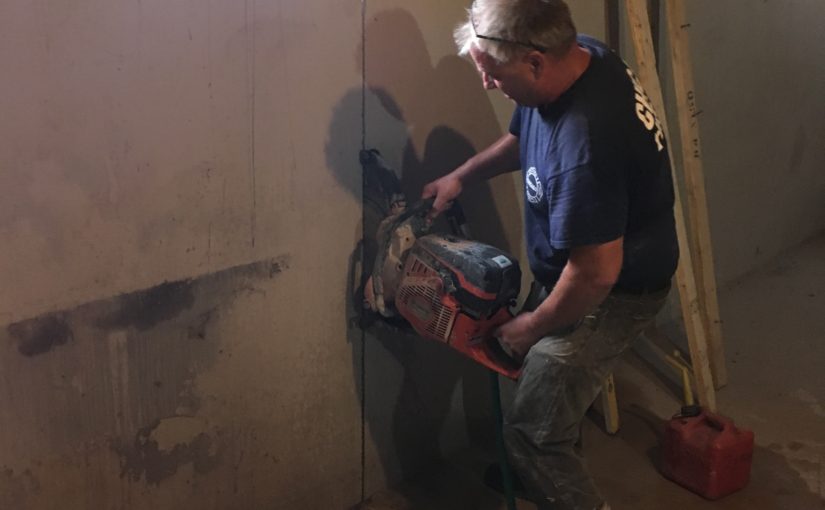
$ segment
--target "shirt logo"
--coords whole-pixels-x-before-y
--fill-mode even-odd
[[[527,200],[533,204],[538,204],[541,200],[543,196],[543,191],[541,182],[539,178],[535,167],[529,167],[525,180],[525,191]]]
[[[664,137],[662,125],[655,112],[651,104],[651,100],[643,88],[640,81],[628,67],[626,71],[633,84],[634,90],[634,96],[636,104],[635,110],[638,119],[642,122],[646,129],[654,134],[654,141],[659,152],[664,149]]]

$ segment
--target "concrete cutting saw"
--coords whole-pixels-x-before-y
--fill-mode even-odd
[[[494,329],[513,317],[509,307],[514,306],[520,290],[521,271],[517,260],[495,247],[468,239],[464,217],[456,203],[445,215],[452,233],[430,233],[431,223],[427,216],[432,206],[432,200],[423,200],[409,207],[397,176],[385,163],[377,150],[362,150],[359,156],[364,170],[365,198],[387,214],[377,229],[374,260],[363,288],[364,307],[385,318],[402,317],[422,337],[444,343],[473,360],[501,374],[514,379],[520,374],[520,364],[510,356],[493,336]]]

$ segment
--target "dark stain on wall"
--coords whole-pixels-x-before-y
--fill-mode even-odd
[[[233,272],[238,271],[248,277],[263,278],[271,278],[287,269],[288,269],[288,259],[284,257],[281,258],[265,260],[234,268]]]
[[[97,326],[101,329],[124,329],[133,327],[139,331],[147,331],[163,322],[171,320],[192,307],[195,301],[195,290],[197,286],[211,285],[226,281],[234,281],[239,277],[251,279],[272,278],[288,268],[288,257],[280,257],[233,267],[197,278],[166,282],[150,288],[118,296],[112,304],[112,311],[106,314],[97,321]],[[212,310],[203,315],[203,328],[210,321]],[[197,333],[193,336],[204,338]]]
[[[10,337],[17,339],[19,352],[27,357],[47,353],[57,346],[65,344],[76,337],[72,325],[84,327],[88,324],[99,330],[104,331],[133,328],[139,332],[148,332],[160,324],[175,319],[195,305],[197,289],[216,289],[220,286],[228,286],[226,296],[230,297],[239,293],[257,290],[255,281],[273,278],[289,268],[289,255],[284,255],[247,264],[239,265],[195,278],[167,282],[145,289],[87,303],[72,309],[57,311],[9,324],[6,329]],[[189,328],[188,337],[204,339],[207,327],[218,311],[214,307],[199,314],[195,324]]]
[[[151,425],[139,430],[132,445],[125,447],[121,445],[116,445],[112,448],[121,456],[121,477],[129,477],[136,482],[145,477],[145,483],[159,485],[161,481],[174,475],[181,466],[191,463],[196,473],[202,474],[210,471],[220,464],[220,454],[213,452],[213,440],[207,433],[200,433],[189,442],[175,445],[170,451],[160,451],[158,443],[152,437],[152,433],[161,424],[159,419]]]
[[[119,296],[113,313],[104,317],[99,321],[98,326],[104,329],[123,329],[134,326],[138,331],[145,331],[164,321],[170,320],[191,307],[194,302],[193,283],[191,279],[168,282],[143,290]]]
[[[18,351],[22,354],[29,357],[45,353],[57,346],[65,344],[72,339],[73,333],[63,313],[54,313],[10,324],[7,329],[10,336],[18,340]]]

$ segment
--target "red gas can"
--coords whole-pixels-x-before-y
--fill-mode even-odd
[[[708,499],[717,499],[745,487],[749,480],[754,442],[753,431],[737,428],[731,420],[695,406],[682,408],[682,413],[673,417],[667,424],[663,441],[662,471],[665,476],[688,489]]]

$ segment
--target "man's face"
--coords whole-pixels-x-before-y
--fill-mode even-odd
[[[535,81],[528,65],[521,59],[517,57],[506,63],[499,63],[488,54],[473,46],[470,50],[470,54],[481,76],[484,88],[489,90],[498,89],[507,97],[519,104],[527,106],[535,106],[534,92]]]

